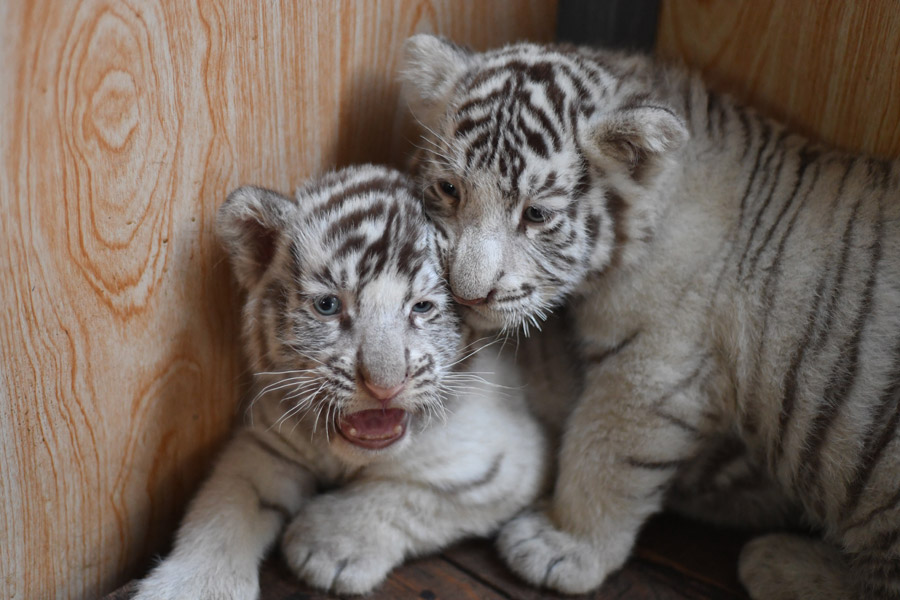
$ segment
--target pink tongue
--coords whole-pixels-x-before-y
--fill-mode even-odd
[[[395,428],[402,423],[405,413],[402,409],[375,409],[371,410],[365,410],[343,416],[340,425],[342,432],[358,438],[383,438],[397,436]],[[353,433],[351,429],[357,430]]]

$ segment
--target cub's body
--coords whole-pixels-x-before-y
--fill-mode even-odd
[[[387,169],[366,165],[319,177],[299,190],[294,200],[256,187],[236,190],[220,210],[217,228],[246,297],[243,314],[244,341],[255,380],[248,424],[238,429],[187,511],[171,554],[139,584],[137,599],[251,600],[259,596],[259,560],[282,533],[281,549],[289,566],[309,584],[338,593],[365,593],[380,583],[404,558],[437,550],[463,537],[489,534],[535,499],[544,484],[548,456],[544,433],[529,412],[511,353],[477,344],[463,346],[461,328],[444,286],[434,237],[407,178]]]
[[[900,598],[900,179],[899,164],[829,150],[708,89],[697,77],[644,57],[579,48],[518,44],[478,55],[428,35],[409,40],[405,90],[410,107],[425,126],[425,143],[416,165],[427,210],[444,236],[451,291],[464,306],[466,321],[476,327],[511,329],[534,322],[551,306],[569,303],[583,386],[563,436],[556,487],[548,510],[516,518],[501,532],[500,547],[511,567],[531,582],[574,593],[592,589],[627,559],[643,521],[666,503],[717,521],[780,525],[797,515],[821,532],[821,540],[783,534],[761,537],[744,548],[740,576],[755,598]]]

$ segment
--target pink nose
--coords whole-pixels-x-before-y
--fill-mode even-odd
[[[459,296],[453,294],[453,298],[457,303],[468,306],[474,306],[483,304],[487,301],[488,297],[477,298],[473,299],[466,299]]]
[[[386,405],[390,400],[397,396],[404,387],[406,382],[405,381],[393,387],[382,387],[375,384],[364,378],[363,383],[371,395]]]

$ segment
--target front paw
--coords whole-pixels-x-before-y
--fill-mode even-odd
[[[298,576],[314,587],[340,594],[365,594],[383,582],[393,568],[403,560],[396,534],[379,523],[370,523],[368,527],[348,515],[316,514],[329,511],[317,511],[312,503],[295,518],[286,531],[282,543],[282,550],[288,564]]]
[[[578,594],[592,590],[601,584],[609,571],[602,559],[603,551],[589,542],[557,529],[543,511],[520,514],[502,528],[497,542],[501,556],[512,570],[531,584],[554,589],[569,594]]]
[[[183,564],[171,561],[164,561],[145,579],[139,582],[136,593],[131,600],[256,600],[259,596],[258,576],[254,570],[253,574],[243,575],[225,570],[209,573],[202,566]]]

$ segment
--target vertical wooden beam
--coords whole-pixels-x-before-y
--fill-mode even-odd
[[[654,47],[659,9],[659,0],[560,0],[559,8],[557,35],[558,41],[615,48],[650,51]]]

